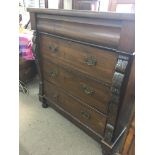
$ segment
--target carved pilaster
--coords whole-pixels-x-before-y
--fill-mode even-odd
[[[115,70],[112,81],[111,92],[112,93],[111,100],[109,104],[108,113],[107,124],[106,126],[104,139],[107,143],[111,143],[113,135],[114,128],[116,120],[118,110],[120,99],[120,95],[122,84],[123,83],[126,70],[128,64],[129,58],[128,56],[120,55],[119,54],[118,59],[115,68]]]
[[[33,35],[33,39],[32,40],[33,44],[32,48],[33,54],[35,58],[35,62],[37,67],[37,69],[39,76],[40,81],[39,84],[39,100],[42,101],[43,101],[43,85],[42,76],[40,68],[40,58],[38,50],[39,50],[38,45],[37,47],[38,43],[37,44],[38,40],[38,35],[37,31],[34,31]]]

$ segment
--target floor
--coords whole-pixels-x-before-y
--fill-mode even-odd
[[[102,155],[100,145],[90,137],[77,127],[58,113],[51,108],[45,109],[41,107],[41,103],[38,99],[38,81],[39,80],[35,79],[27,85],[28,91],[29,89],[29,94],[24,94],[20,92],[19,101],[20,112],[19,115],[20,126],[19,132],[20,130],[19,137],[19,155]]]

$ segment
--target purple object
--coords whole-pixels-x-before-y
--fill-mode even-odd
[[[34,56],[32,50],[32,35],[26,34],[20,34],[19,39],[19,52],[25,60],[34,60]]]

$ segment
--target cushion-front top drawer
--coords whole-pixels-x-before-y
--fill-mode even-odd
[[[43,65],[43,75],[46,80],[53,83],[58,86],[64,89],[69,93],[83,101],[87,104],[93,107],[99,111],[103,113],[107,113],[108,107],[109,102],[111,98],[111,92],[110,88],[99,83],[95,81],[90,79],[83,76],[78,75],[78,73],[76,72],[70,71],[51,62],[49,62],[45,59],[42,59]]]
[[[62,39],[59,39],[55,37],[51,37],[46,35],[41,34],[39,38],[40,38],[40,48],[41,56],[45,57],[49,59],[52,59],[53,62],[61,64],[70,67],[83,73],[86,75],[90,76],[108,84],[111,84],[114,71],[117,60],[117,53],[107,51],[98,48],[92,47],[78,43],[73,42]]]

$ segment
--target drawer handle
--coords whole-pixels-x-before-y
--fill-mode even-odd
[[[58,47],[54,46],[50,46],[52,45],[48,46],[49,50],[53,51],[51,52],[56,52],[58,49]]]
[[[85,94],[89,95],[93,95],[95,92],[93,88],[88,85],[84,84],[82,84],[82,88]]]
[[[92,56],[89,56],[85,57],[85,63],[90,66],[95,66],[97,62],[96,58]]]
[[[58,69],[56,68],[55,68],[50,71],[50,75],[53,79],[54,78],[58,75]]]
[[[90,114],[89,113],[85,111],[81,111],[81,113],[82,117],[88,120],[89,118],[90,120]]]

